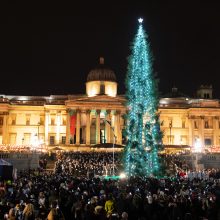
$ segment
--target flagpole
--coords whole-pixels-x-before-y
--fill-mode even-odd
[[[114,130],[114,129],[111,124],[111,122],[105,119],[104,118],[105,122],[107,122],[108,123],[113,132],[113,137],[114,135],[113,140],[113,176],[115,176],[115,169],[114,156],[114,151],[116,136]]]
[[[115,176],[115,172],[114,159],[114,152],[115,138],[114,129],[112,127],[114,137],[113,138],[113,176]]]

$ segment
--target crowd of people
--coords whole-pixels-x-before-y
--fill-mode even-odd
[[[86,152],[80,153],[75,152],[71,153],[70,152],[68,153],[63,153],[59,155],[58,154],[58,159],[55,164],[55,172],[58,173],[62,172],[63,173],[71,174],[77,176],[86,177],[105,176],[109,176],[113,175],[113,170],[115,175],[119,174],[121,166],[122,160],[121,162],[122,157],[120,153],[114,153],[114,162],[113,159],[113,154],[110,152]]]
[[[27,145],[16,145],[4,144],[0,144],[0,153],[22,153],[39,152],[46,152],[46,146],[42,144],[36,146],[36,143],[34,146],[33,144]]]
[[[202,171],[206,173],[205,178],[203,178],[195,171],[186,172],[186,175],[180,175],[178,171],[175,176],[160,179],[152,178],[143,178],[139,177],[127,179],[105,179],[107,169],[107,175],[111,175],[113,171],[113,161],[112,154],[108,153],[65,153],[59,155],[55,164],[54,171],[38,170],[31,170],[19,172],[18,177],[16,181],[1,182],[0,189],[0,219],[19,220],[26,219],[47,220],[63,219],[67,220],[71,219],[80,220],[106,219],[157,220],[163,219],[174,220],[199,220],[201,219],[216,220],[220,219],[220,170]],[[117,152],[114,156],[114,163],[116,173],[120,172],[121,160],[121,155]],[[192,176],[188,175],[193,172]]]

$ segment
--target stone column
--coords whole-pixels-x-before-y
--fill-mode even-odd
[[[122,138],[121,123],[121,112],[119,111],[115,112],[118,113],[116,115],[117,121],[116,126],[117,124],[117,131],[116,136],[117,138],[116,143],[121,145],[122,143]]]
[[[112,125],[114,129],[114,134],[110,135],[114,138],[116,139],[114,140],[115,142],[115,144],[117,144],[118,132],[118,112],[116,111],[113,113],[114,115],[113,119],[115,120],[112,120]],[[113,134],[113,131],[112,132]],[[115,134],[115,137],[114,136]]]
[[[105,124],[105,135],[106,143],[110,143],[110,131],[111,127],[106,121]],[[106,119],[108,121],[110,121],[110,114],[111,110],[106,110],[105,120]]]
[[[49,127],[49,111],[46,111],[45,114],[45,144],[48,145],[49,145],[48,139]]]
[[[189,132],[188,145],[192,147],[194,144],[194,139],[193,141],[194,137],[194,121],[192,117],[189,117],[188,120]]]
[[[111,112],[112,116],[111,118],[110,116],[111,127],[109,124],[110,128],[110,143],[113,143],[113,140],[116,145],[116,140],[117,142],[116,138],[114,141],[115,136],[117,137],[117,115],[116,110]]]
[[[100,114],[101,110],[96,110],[96,144],[100,144]]]
[[[70,114],[69,116],[70,109],[67,109],[66,112],[66,145],[70,145]]]
[[[56,117],[56,144],[60,144],[60,131],[61,117],[61,111],[58,111]]]
[[[218,127],[219,117],[215,116],[213,119],[213,141],[212,145],[216,146],[216,145],[220,144],[218,142]]]
[[[90,114],[91,110],[87,110],[86,113],[86,145],[90,145],[90,123],[91,125],[90,120]]]
[[[8,112],[4,112],[3,115],[4,115],[3,118],[3,138],[2,143],[4,144],[8,144],[9,143],[8,140],[8,114],[9,116]]]
[[[77,109],[77,117],[76,121],[77,119],[76,124],[76,145],[79,145],[80,143],[80,126],[81,114],[81,110],[79,109]]]
[[[199,136],[202,148],[204,147],[204,116],[200,116],[200,123],[199,127],[200,125],[199,130]]]

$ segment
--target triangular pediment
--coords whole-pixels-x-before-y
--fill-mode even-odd
[[[85,97],[74,97],[73,99],[69,99],[68,101],[75,102],[93,102],[97,103],[98,102],[103,102],[101,103],[105,102],[109,103],[110,102],[118,102],[122,103],[126,100],[124,98],[120,96],[114,97],[109,96],[105,95],[98,95],[100,96],[87,97],[89,96]]]

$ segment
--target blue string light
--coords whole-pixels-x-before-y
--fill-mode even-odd
[[[126,88],[127,104],[128,110],[126,131],[127,135],[127,142],[124,153],[124,165],[127,176],[147,176],[157,175],[160,167],[159,165],[158,154],[159,143],[161,143],[162,135],[159,124],[159,118],[157,114],[158,106],[158,99],[157,82],[154,77],[152,66],[152,59],[146,33],[145,32],[142,25],[143,19],[140,17],[138,31],[133,42],[131,54],[129,58],[126,82]]]

